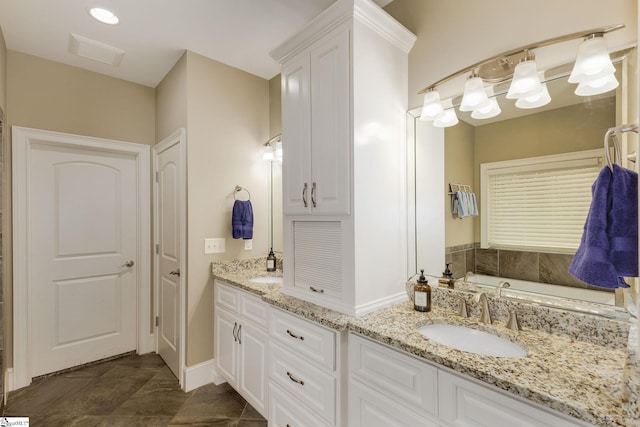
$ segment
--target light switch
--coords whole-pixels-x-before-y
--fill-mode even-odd
[[[244,250],[249,251],[247,250],[252,250],[252,239],[247,239],[249,240],[244,240]]]
[[[225,238],[205,238],[204,251],[205,254],[224,253],[225,251]]]

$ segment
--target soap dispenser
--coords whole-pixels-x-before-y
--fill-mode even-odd
[[[266,261],[267,269],[266,267],[267,272],[275,272],[276,270],[276,258],[272,248],[271,248]]]
[[[449,288],[453,288],[455,283],[455,281],[453,277],[453,274],[449,267],[450,263],[446,263],[446,267],[444,272],[442,274],[442,279],[439,280],[439,283],[446,284]]]
[[[420,271],[421,273],[414,288],[414,310],[422,312],[431,312],[431,288],[426,279],[424,275],[424,271],[422,268]]]

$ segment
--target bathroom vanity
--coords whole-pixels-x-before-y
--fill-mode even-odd
[[[261,303],[250,310],[261,318],[259,329],[267,335],[262,355],[249,365],[238,362],[235,379],[219,368],[227,347],[235,345],[232,331],[236,322],[243,325],[239,336],[243,337],[249,323],[240,312],[226,321],[231,331],[226,340],[216,337],[216,365],[218,372],[274,425],[281,426],[453,426],[474,425],[492,427],[506,425],[531,426],[639,426],[637,396],[640,372],[630,340],[628,323],[550,308],[534,313],[548,318],[536,322],[534,314],[522,315],[523,330],[516,332],[506,328],[505,310],[513,310],[512,302],[489,295],[490,305],[496,319],[490,326],[479,323],[479,304],[473,302],[472,293],[466,293],[470,317],[464,318],[457,315],[457,302],[461,291],[442,289],[434,290],[434,307],[430,313],[415,312],[411,301],[407,300],[356,318],[283,294],[278,284],[265,285],[250,282],[251,277],[265,276],[263,259],[251,267],[245,262],[214,263],[212,268],[216,296],[233,289],[244,297]],[[487,331],[518,343],[528,352],[524,357],[493,357],[457,350],[424,337],[417,328],[430,323],[447,323]],[[256,403],[238,379],[248,375],[265,390],[261,403]],[[216,312],[228,313],[216,297]],[[215,332],[223,318],[215,314]]]

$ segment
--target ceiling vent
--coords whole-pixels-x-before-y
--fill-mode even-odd
[[[125,51],[98,41],[94,40],[72,33],[71,32],[69,42],[69,51],[79,56],[94,60],[106,64],[114,66],[119,66]]]

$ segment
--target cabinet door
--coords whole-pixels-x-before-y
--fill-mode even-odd
[[[351,134],[350,125],[351,121],[350,104],[350,30],[341,28],[314,45],[310,52],[311,82],[311,163],[312,177],[311,188],[313,213],[322,214],[350,214],[350,196]]]
[[[283,162],[283,210],[285,214],[303,214],[311,212],[311,152],[310,93],[310,70],[309,55],[306,51],[284,64],[281,71]]]
[[[217,370],[228,382],[234,389],[237,385],[238,375],[238,348],[236,335],[239,324],[235,316],[228,312],[218,306],[215,309],[214,323],[215,343],[215,358]]]
[[[266,417],[268,383],[267,378],[268,335],[264,332],[247,322],[241,324],[241,328],[238,334],[240,354],[240,380],[238,388],[239,393],[261,414]]]

